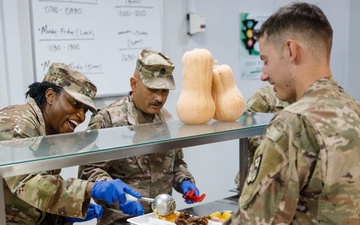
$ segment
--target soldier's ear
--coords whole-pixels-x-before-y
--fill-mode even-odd
[[[137,79],[135,77],[131,77],[130,79],[130,83],[131,89],[133,92],[136,91],[137,83]]]
[[[51,106],[53,103],[54,102],[56,93],[55,92],[53,89],[54,88],[48,88],[45,93],[45,95],[46,103]]]

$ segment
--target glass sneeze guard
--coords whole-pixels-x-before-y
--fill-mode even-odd
[[[108,159],[122,158],[137,155],[146,154],[158,151],[169,149],[193,146],[203,144],[242,138],[255,135],[261,134],[269,122],[273,118],[273,114],[255,113],[245,112],[239,120],[230,122],[225,122],[213,120],[207,123],[198,125],[191,125],[185,124],[180,121],[172,121],[137,125],[130,127],[127,126],[71,133],[45,136],[7,141],[0,141],[0,149],[2,157],[0,159],[0,176],[4,177],[17,175],[44,170],[60,168]],[[30,166],[22,172],[19,166],[39,162],[43,163],[48,160],[61,163],[52,163],[44,168],[29,168]],[[73,162],[66,160],[71,158],[78,159]],[[113,152],[111,156],[106,157],[106,153]],[[12,168],[11,171],[7,171],[6,168]],[[91,155],[97,156],[99,157],[91,157]],[[125,151],[129,149],[133,151]],[[18,167],[17,171],[14,169]]]
[[[7,141],[0,141],[0,149],[1,153],[0,164],[0,186],[4,186],[3,177],[16,176],[40,171],[49,170],[114,159],[118,159],[133,156],[147,154],[177,148],[181,148],[230,140],[240,139],[240,183],[243,183],[247,172],[247,150],[242,151],[242,149],[247,149],[247,137],[263,134],[265,128],[275,114],[255,113],[245,112],[239,120],[230,122],[223,122],[213,120],[205,124],[195,125],[191,125],[185,124],[180,121],[171,121],[160,123],[143,124],[130,127],[120,127],[62,134]],[[0,224],[6,224],[5,216],[4,193],[2,189],[0,192]]]

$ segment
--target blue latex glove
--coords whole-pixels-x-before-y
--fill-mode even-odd
[[[191,181],[187,180],[181,183],[181,187],[180,187],[182,194],[186,194],[188,191],[192,191],[192,190],[196,189],[195,194],[193,195],[198,196],[199,196],[199,191],[196,187]],[[192,204],[194,203],[189,200],[185,200],[186,203],[188,204]]]
[[[96,204],[90,203],[87,213],[85,218],[80,218],[66,217],[66,219],[70,222],[74,223],[75,222],[83,222],[91,220],[96,218],[100,218],[102,216],[103,210],[102,206]]]
[[[126,198],[125,193],[127,193],[135,197],[136,198],[141,198],[142,196],[141,194],[134,190],[129,186],[119,179],[115,179],[115,180],[108,181],[104,181],[96,182],[92,189],[91,190],[91,196],[95,199],[104,200],[108,202],[110,204],[119,201],[120,205],[126,202]]]
[[[131,215],[135,216],[139,216],[145,214],[145,211],[142,202],[134,201],[127,201],[123,204],[119,204],[120,210],[125,213]]]

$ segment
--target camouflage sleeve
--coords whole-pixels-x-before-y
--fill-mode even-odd
[[[248,169],[249,169],[253,161],[254,155],[257,148],[260,144],[262,139],[263,139],[263,135],[259,135],[257,136],[253,136],[248,138],[249,143],[248,148]],[[236,176],[234,180],[235,183],[238,189],[240,189],[241,184],[240,183],[240,171],[239,171]]]
[[[112,161],[106,161],[102,162],[83,165],[80,165],[78,169],[78,178],[80,179],[87,180],[92,182],[101,181],[113,180],[112,178],[107,172],[110,166],[111,162]],[[105,206],[109,205],[105,202],[107,201],[99,200],[94,200],[96,203]],[[114,206],[117,207],[119,206]]]
[[[173,186],[176,191],[180,193],[181,193],[180,186],[183,180],[186,178],[190,179],[193,184],[196,185],[195,183],[195,179],[194,178],[188,169],[187,166],[186,162],[183,159],[184,156],[183,151],[182,149],[176,149],[176,154],[174,164],[174,171]]]
[[[13,177],[5,178],[5,180],[11,192],[28,204],[43,211],[53,214],[64,216],[83,218],[85,217],[89,205],[90,199],[85,199],[86,185],[87,187],[88,182],[83,180],[71,178],[66,180],[63,180],[60,175],[53,175],[46,172],[40,172],[42,173],[37,173]]]
[[[4,109],[0,110],[0,140],[9,140],[13,139],[26,138],[45,135],[45,125],[42,125],[34,112],[30,110],[31,108],[27,105],[19,105],[17,106],[10,106]]]
[[[271,113],[275,113],[281,111],[282,109],[290,104],[289,102],[279,100],[276,94],[273,89],[269,86],[265,86],[265,87],[260,88],[247,100],[246,105],[246,110],[249,111],[256,112]]]
[[[111,161],[105,161],[103,162],[95,163],[83,165],[80,165],[78,169],[78,178],[85,180],[92,181],[92,182],[99,181],[112,180],[111,176],[107,173],[111,163]]]
[[[256,151],[253,162],[248,173],[246,180],[239,202],[240,210],[238,214],[234,214],[225,224],[238,224],[242,223],[249,224],[259,224],[259,220],[264,224],[290,224],[296,212],[297,204],[299,197],[299,188],[304,186],[306,180],[308,180],[311,173],[308,159],[303,155],[301,143],[313,143],[306,146],[307,150],[315,152],[316,144],[312,138],[310,124],[305,124],[298,118],[294,117],[289,119],[290,123],[286,123],[282,118],[272,121],[267,130],[264,139],[259,147]],[[306,142],[299,140],[300,134],[308,139]]]
[[[86,128],[90,130],[97,129],[101,129],[103,128],[112,127],[112,124],[111,117],[107,111],[105,110],[101,111],[100,111],[96,114],[94,114],[92,115],[88,125],[88,128]]]
[[[267,86],[260,88],[246,101],[246,110],[254,112],[265,112],[263,113],[269,112],[275,103],[275,98],[277,97],[273,94],[271,89]]]

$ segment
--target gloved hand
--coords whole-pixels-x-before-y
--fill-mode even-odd
[[[125,213],[131,215],[135,216],[139,216],[145,214],[145,211],[142,202],[134,201],[127,201],[123,204],[119,204],[120,210]]]
[[[134,190],[129,186],[119,179],[115,179],[115,180],[108,181],[104,181],[96,182],[92,189],[91,190],[91,195],[94,199],[105,200],[110,204],[119,201],[120,204],[124,204],[126,202],[126,198],[125,193],[127,193],[135,197],[136,198],[141,198],[142,196],[141,194]]]
[[[103,210],[102,206],[92,203],[90,203],[87,213],[85,218],[81,219],[83,218],[66,217],[66,219],[70,222],[74,223],[75,222],[83,222],[91,220],[96,218],[100,218],[102,216]]]
[[[199,191],[196,187],[191,181],[187,180],[186,180],[181,183],[181,188],[180,188],[184,198],[187,200],[184,201],[188,204],[191,204],[195,202],[190,199],[187,199],[185,198],[186,194],[190,191],[195,192],[190,196],[199,197]]]

